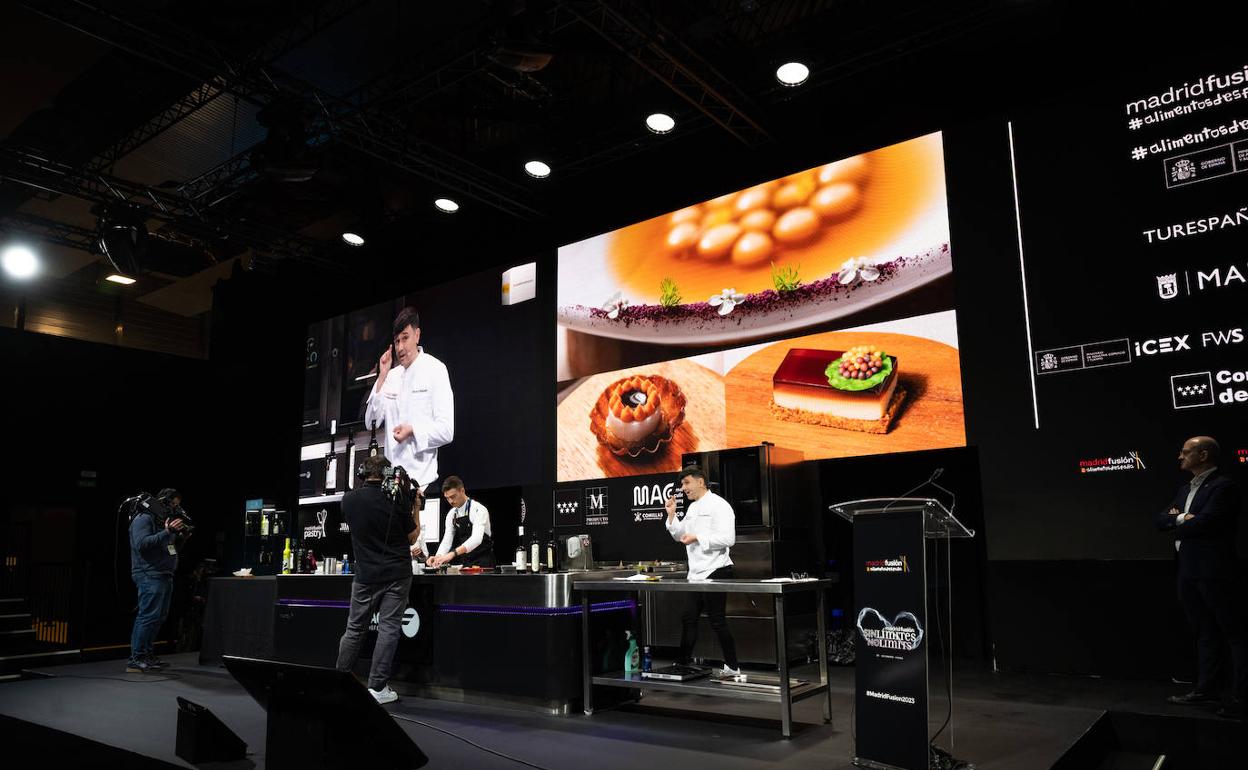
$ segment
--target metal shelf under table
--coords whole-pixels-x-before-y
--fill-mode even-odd
[[[658,690],[771,703],[780,705],[782,736],[791,737],[792,702],[822,694],[824,723],[831,723],[831,701],[826,654],[819,654],[819,681],[794,685],[789,677],[789,664],[786,654],[778,655],[778,693],[768,692],[701,679],[682,682],[641,678],[640,673],[626,675],[621,671],[593,677],[590,641],[590,592],[679,592],[772,594],[775,607],[777,651],[786,650],[785,597],[791,594],[812,591],[816,593],[817,639],[826,639],[825,591],[832,584],[828,579],[777,582],[760,579],[744,579],[689,581],[682,579],[665,579],[656,581],[596,580],[577,580],[573,590],[580,592],[582,607],[582,648],[584,687],[584,712],[593,715],[593,686],[603,686]]]

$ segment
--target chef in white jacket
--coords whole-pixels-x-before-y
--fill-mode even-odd
[[[396,317],[393,327],[394,357],[390,348],[380,357],[377,380],[368,397],[364,423],[371,428],[385,425],[385,452],[392,465],[402,465],[414,481],[424,489],[438,478],[438,448],[450,443],[454,436],[454,401],[446,365],[420,348],[420,318],[415,308],[405,307]]]
[[[666,500],[666,528],[674,539],[686,546],[688,562],[688,581],[693,582],[714,579],[730,579],[734,576],[729,550],[735,543],[735,515],[730,504],[723,498],[708,489],[704,474],[695,466],[681,471],[678,477],[681,490],[688,504],[683,520],[676,519],[676,500],[673,495]],[[740,675],[740,669],[733,638],[727,624],[725,615],[726,593],[686,593],[682,614],[681,663],[689,663],[696,643],[699,616],[704,609],[711,627],[719,639],[725,662],[722,674],[727,675]]]

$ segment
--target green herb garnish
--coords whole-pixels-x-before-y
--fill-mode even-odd
[[[773,262],[771,265],[771,275],[773,284],[778,292],[782,293],[794,291],[802,285],[802,281],[798,277],[798,272],[801,265],[777,268]]]
[[[673,307],[679,304],[682,298],[676,283],[671,277],[664,277],[661,282],[660,289],[660,304],[664,307]]]

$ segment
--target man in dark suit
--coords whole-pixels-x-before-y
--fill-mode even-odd
[[[1157,527],[1174,539],[1178,570],[1178,595],[1197,640],[1198,679],[1192,692],[1168,698],[1170,702],[1180,704],[1217,703],[1220,695],[1220,682],[1224,667],[1223,643],[1229,648],[1231,661],[1231,693],[1218,715],[1242,719],[1245,714],[1245,700],[1248,696],[1248,623],[1240,597],[1235,550],[1236,529],[1241,503],[1238,487],[1232,479],[1218,473],[1219,445],[1212,437],[1200,436],[1186,440],[1179,454],[1180,468],[1192,474],[1192,479],[1180,488],[1168,509],[1157,515]]]

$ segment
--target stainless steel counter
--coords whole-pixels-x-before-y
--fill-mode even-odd
[[[558,608],[579,606],[580,602],[572,593],[583,584],[608,582],[617,585],[622,582],[611,579],[634,574],[633,568],[613,568],[576,572],[503,574],[499,573],[464,574],[428,573],[413,575],[413,585],[433,585],[437,601],[441,604],[458,605]],[[684,568],[682,564],[679,571],[669,567],[663,575],[682,575]]]

